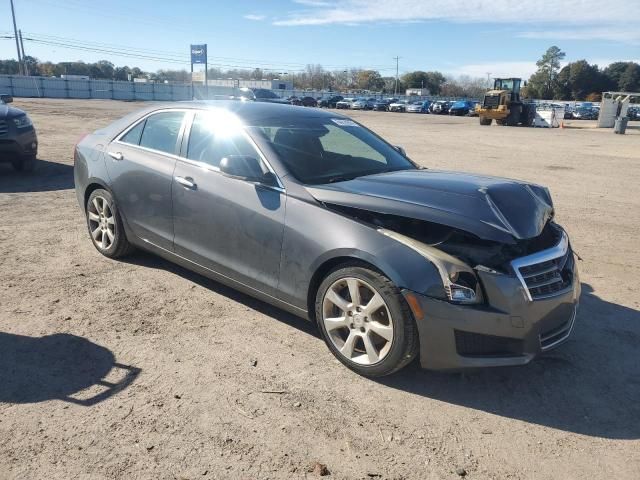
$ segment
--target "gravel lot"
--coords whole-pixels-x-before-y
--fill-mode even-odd
[[[16,99],[16,106],[28,110],[34,120],[41,140],[40,169],[35,175],[17,175],[5,164],[0,169],[0,479],[241,478],[315,478],[321,473],[317,463],[326,465],[331,478],[454,479],[465,473],[469,479],[638,479],[640,475],[640,293],[636,284],[640,271],[640,130],[631,130],[624,137],[593,129],[532,129],[478,126],[478,119],[359,111],[352,115],[394,143],[405,147],[411,157],[426,166],[514,177],[549,185],[556,203],[558,221],[568,229],[580,261],[583,296],[572,341],[525,367],[460,374],[439,374],[421,371],[413,365],[391,378],[375,381],[356,376],[333,359],[313,326],[265,304],[142,252],[121,263],[103,258],[92,246],[73,192],[72,149],[77,138],[142,105],[136,103]]]

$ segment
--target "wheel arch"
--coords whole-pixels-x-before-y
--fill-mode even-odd
[[[106,183],[98,179],[90,179],[84,191],[83,198],[82,208],[86,213],[86,206],[90,196],[95,190],[99,189],[103,189],[109,192],[113,197],[113,193]]]
[[[390,266],[379,261],[379,259],[365,252],[355,250],[335,252],[329,257],[324,256],[317,261],[307,289],[307,310],[310,320],[315,320],[315,301],[318,289],[326,276],[333,270],[342,265],[356,264],[363,267],[371,269],[387,277],[397,286],[401,289],[403,283],[399,274]]]

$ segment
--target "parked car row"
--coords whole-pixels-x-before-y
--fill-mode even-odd
[[[477,116],[475,109],[479,102],[464,100],[459,101],[401,100],[394,98],[377,99],[372,97],[345,98],[340,95],[327,95],[315,98],[311,96],[281,98],[271,90],[265,89],[259,89],[241,88],[236,98],[242,100],[250,100],[262,102],[289,104],[298,106],[345,109],[398,112],[466,116]],[[553,103],[539,105],[543,110],[545,105],[549,107],[565,107],[564,119],[585,120],[598,120],[600,107],[590,102],[584,102],[576,105]],[[627,115],[630,120],[640,120],[640,107],[634,106],[629,108]]]
[[[480,102],[474,101],[441,101],[419,100],[401,100],[394,98],[385,99],[361,98],[343,98],[335,103],[335,108],[340,109],[366,110],[381,111],[415,113],[446,114],[462,116],[463,115],[475,116],[475,106]],[[333,107],[333,103],[327,102],[319,106]]]

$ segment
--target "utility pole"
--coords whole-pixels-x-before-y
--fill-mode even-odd
[[[22,56],[23,62],[24,74],[29,77],[30,73],[26,62],[26,57],[24,49],[23,38],[21,30],[18,30],[20,44],[20,48]]]
[[[19,71],[22,76],[23,72],[23,62],[21,53],[19,40],[15,16],[15,12],[13,0],[10,0],[11,11],[12,15],[14,32],[14,36],[15,38],[18,57],[19,67]]]
[[[393,58],[396,60],[396,72],[395,83],[394,96],[397,96],[398,87],[398,83],[399,65],[399,61],[400,57],[398,56]]]

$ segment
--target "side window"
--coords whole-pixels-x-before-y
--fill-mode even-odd
[[[187,152],[187,158],[193,160],[200,161],[218,168],[221,160],[226,157],[234,155],[249,156],[260,159],[259,153],[246,137],[239,127],[230,126],[213,115],[205,114],[196,114],[190,133]]]
[[[149,116],[147,119],[140,140],[140,146],[172,154],[175,154],[177,140],[179,135],[181,124],[184,116],[184,112],[162,112]]]
[[[144,128],[145,122],[144,119],[126,133],[123,137],[120,138],[120,141],[126,143],[134,145],[139,145],[142,132]]]
[[[344,155],[347,154],[353,157],[363,158],[383,163],[387,161],[385,157],[364,142],[345,130],[336,127],[331,125],[327,125],[328,133],[319,138],[325,152],[339,152]]]

